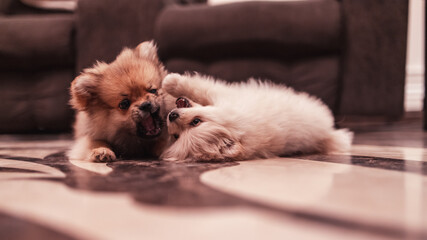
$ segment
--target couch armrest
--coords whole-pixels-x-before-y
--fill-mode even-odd
[[[92,66],[96,60],[109,62],[114,60],[123,47],[134,47],[139,43],[143,41],[152,39],[156,17],[163,7],[163,1],[153,0],[79,0],[77,12],[77,66],[77,72],[79,72],[84,68]]]
[[[408,0],[342,0],[342,4],[345,21],[345,48],[342,77],[343,77],[340,106],[340,115],[385,116],[391,118],[397,118],[403,116],[403,107],[405,75],[408,11]]]

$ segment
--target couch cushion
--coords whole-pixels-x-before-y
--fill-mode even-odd
[[[14,72],[4,71],[0,71],[0,133],[20,133],[43,132],[55,132],[69,130],[71,126],[72,116],[72,110],[68,104],[69,98],[68,89],[73,78],[74,73],[73,69],[56,69],[48,71],[20,71]]]
[[[268,57],[291,58],[309,55],[336,52],[340,49],[341,25],[340,4],[334,0],[311,0],[309,1],[283,2],[246,2],[214,6],[204,5],[177,6],[166,8],[158,18],[155,29],[155,37],[159,45],[159,54],[163,59],[167,59],[171,56],[193,57],[211,59],[237,56],[246,57],[255,56],[260,57],[264,56]]]
[[[42,67],[63,66],[72,65],[74,57],[73,51],[74,49],[72,37],[74,25],[74,16],[70,14],[58,14],[54,15],[34,15],[12,16],[6,16],[0,17],[0,53],[0,69],[34,69]]]

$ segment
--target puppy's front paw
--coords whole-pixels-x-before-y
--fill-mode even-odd
[[[115,153],[110,149],[105,147],[99,147],[92,150],[90,158],[90,161],[95,162],[108,162],[115,161],[116,159]]]
[[[175,97],[179,97],[181,96],[176,96],[177,92],[177,88],[180,80],[182,76],[178,74],[174,73],[170,73],[172,74],[168,74],[164,79],[162,85],[162,87],[166,92]]]

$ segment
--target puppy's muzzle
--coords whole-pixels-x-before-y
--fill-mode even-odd
[[[175,112],[170,112],[168,117],[170,122],[172,122],[178,118],[179,118],[179,114]]]
[[[159,114],[160,110],[160,107],[149,101],[147,101],[136,107],[139,109],[135,110],[133,115],[135,123],[137,124],[137,136],[144,138],[154,138],[160,135],[162,131],[162,127],[163,125],[162,120]]]

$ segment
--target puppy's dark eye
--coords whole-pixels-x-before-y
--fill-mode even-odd
[[[179,137],[179,135],[177,134],[173,134],[173,137],[176,139],[180,138]]]
[[[157,94],[157,89],[152,89],[148,90],[148,92],[153,94]]]
[[[190,124],[191,126],[195,126],[199,125],[202,121],[198,118],[194,118],[192,122]]]
[[[129,99],[123,99],[119,104],[119,108],[123,110],[125,110],[129,108],[131,103]]]

